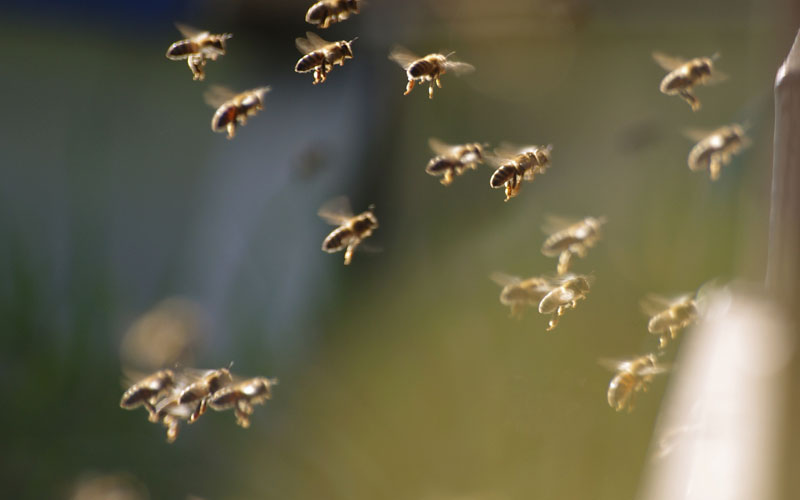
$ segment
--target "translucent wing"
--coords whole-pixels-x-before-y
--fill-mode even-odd
[[[698,142],[704,139],[715,132],[713,130],[697,128],[688,128],[683,130],[683,135],[689,139]]]
[[[609,370],[614,372],[619,371],[621,367],[630,361],[626,359],[606,358],[599,358],[597,361],[599,365]]]
[[[354,216],[352,210],[348,197],[341,196],[330,200],[322,205],[318,212],[318,215],[332,225],[339,225],[345,222],[350,218]]]
[[[544,221],[540,229],[546,234],[551,235],[563,230],[579,222],[579,219],[572,218],[550,214],[544,215]]]
[[[518,277],[499,272],[495,272],[490,275],[490,279],[496,283],[501,286],[506,286],[515,284],[519,284],[522,280]]]
[[[405,69],[420,58],[406,49],[400,46],[394,46],[390,53],[389,59],[397,63]]]
[[[713,69],[711,75],[704,83],[707,85],[715,85],[722,82],[726,81],[729,77],[726,73]]]
[[[183,36],[189,39],[201,36],[206,36],[210,33],[208,31],[200,30],[190,26],[180,23],[176,22],[175,25],[176,27]]]
[[[436,138],[430,138],[428,142],[431,149],[435,154],[440,155],[451,155],[457,147],[453,145],[447,144],[443,142]]]
[[[525,147],[521,147],[518,145],[506,142],[501,142],[494,150],[494,154],[499,157],[506,159],[510,158],[516,155],[521,151],[525,149]]]
[[[322,38],[316,34],[312,32],[306,32],[306,38],[313,48],[315,50],[330,44],[330,43]]]
[[[472,65],[467,63],[456,61],[447,61],[445,65],[447,70],[447,71],[451,71],[458,75],[469,73],[475,71],[475,67]]]
[[[228,88],[220,85],[212,85],[204,94],[204,101],[210,106],[215,108],[234,98],[237,94]]]
[[[652,52],[652,56],[655,62],[664,69],[668,71],[672,71],[677,68],[686,63],[688,61],[682,58],[668,55],[657,51]]]

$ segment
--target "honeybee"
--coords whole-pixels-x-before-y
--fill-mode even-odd
[[[212,34],[207,31],[201,31],[188,26],[176,23],[176,27],[186,39],[175,42],[167,50],[166,57],[172,60],[186,59],[193,76],[193,80],[203,80],[205,76],[204,69],[207,59],[216,60],[218,56],[224,55],[226,50],[225,43],[233,35],[228,33],[222,34]]]
[[[223,388],[212,395],[208,405],[213,409],[219,411],[225,410],[231,408],[235,408],[235,413],[237,424],[244,428],[248,428],[250,424],[249,416],[253,413],[253,405],[262,404],[267,400],[271,399],[271,387],[279,382],[277,379],[270,379],[263,377],[255,377]]]
[[[742,126],[737,124],[724,126],[713,131],[691,130],[686,131],[686,136],[699,142],[691,149],[688,158],[688,167],[693,171],[709,170],[711,180],[715,181],[720,177],[721,167],[730,162],[732,155],[737,153],[750,143]]]
[[[552,145],[542,146],[528,146],[517,149],[507,145],[495,150],[495,154],[489,158],[490,163],[496,168],[490,179],[490,186],[495,189],[505,186],[505,202],[518,195],[521,188],[522,181],[533,181],[536,174],[543,174],[550,166]]]
[[[414,87],[416,80],[420,83],[429,81],[429,98],[433,99],[434,83],[441,89],[440,76],[451,70],[457,75],[474,71],[475,67],[467,63],[450,60],[449,58],[454,52],[445,55],[438,53],[429,54],[421,58],[415,55],[404,48],[395,46],[388,57],[397,63],[406,71],[408,82],[404,95],[408,95]]]
[[[670,339],[675,339],[679,331],[693,323],[698,317],[698,305],[693,295],[686,294],[669,300],[656,295],[649,295],[641,304],[643,311],[651,317],[648,323],[648,331],[652,334],[659,336],[659,348],[663,349],[667,346]]]
[[[483,145],[476,143],[457,145],[452,145],[446,144],[434,138],[429,138],[429,146],[437,156],[431,159],[426,168],[426,172],[430,175],[436,176],[440,175],[444,176],[440,183],[446,186],[451,184],[455,176],[459,176],[467,169],[476,169],[479,162],[483,161]]]
[[[537,307],[543,298],[553,289],[553,285],[549,279],[542,277],[532,277],[524,280],[518,277],[496,272],[490,276],[492,280],[503,288],[500,294],[500,300],[501,304],[511,307],[511,317],[521,317],[525,307],[530,306]]]
[[[271,90],[269,86],[261,87],[236,94],[227,88],[214,85],[205,94],[205,100],[211,107],[218,107],[211,120],[211,129],[215,132],[227,131],[227,139],[233,139],[237,126],[246,124],[248,116],[254,115],[263,108],[265,94]]]
[[[548,325],[547,331],[552,331],[558,324],[560,318],[568,309],[572,309],[576,307],[578,301],[586,298],[586,294],[589,292],[593,277],[582,275],[566,275],[554,281],[554,285],[550,291],[540,300],[538,309],[541,314],[547,314],[551,315]]]
[[[690,105],[694,112],[702,108],[699,99],[691,92],[695,85],[718,83],[727,77],[714,69],[713,62],[718,56],[694,58],[690,60],[669,56],[660,52],[653,52],[652,57],[661,67],[669,72],[662,80],[660,84],[660,91],[667,95],[678,95]]]
[[[615,362],[608,360],[601,360],[601,363],[617,372],[610,382],[607,394],[608,404],[617,411],[621,411],[627,408],[628,412],[633,411],[636,393],[641,391],[646,392],[655,375],[666,372],[667,367],[658,363],[656,355],[652,354],[648,354],[627,360]]]
[[[223,368],[219,369],[206,371],[196,380],[187,385],[180,393],[178,400],[178,404],[183,405],[196,405],[194,410],[189,417],[188,422],[193,423],[201,416],[205,413],[208,399],[225,385],[233,381],[231,374],[228,368]]]
[[[172,389],[175,384],[175,375],[171,369],[161,370],[142,379],[133,384],[124,393],[120,402],[120,407],[126,409],[134,409],[139,406],[145,406],[149,415],[149,420],[153,421],[157,420],[155,407],[159,398],[166,394]]]
[[[155,422],[160,421],[167,429],[166,434],[168,443],[174,443],[179,433],[180,422],[183,420],[189,420],[195,411],[192,405],[179,403],[180,394],[176,391],[172,395],[161,399],[156,407],[155,418],[150,420]]]
[[[354,216],[350,208],[347,198],[339,197],[328,202],[319,210],[318,215],[331,224],[338,225],[325,239],[322,244],[322,250],[329,253],[337,252],[345,248],[344,264],[349,265],[355,250],[363,240],[371,235],[374,230],[378,228],[378,221],[373,212],[375,206],[370,206],[366,211]]]
[[[337,64],[343,66],[345,60],[353,57],[351,45],[357,38],[348,41],[328,42],[312,32],[306,32],[306,38],[296,38],[296,46],[303,55],[298,61],[295,67],[295,73],[305,73],[314,70],[314,84],[322,83],[326,80],[328,72]]]
[[[558,275],[563,275],[567,273],[573,256],[577,255],[582,258],[586,256],[588,249],[594,246],[601,237],[601,228],[608,220],[604,217],[587,217],[577,222],[557,217],[549,216],[542,230],[549,234],[542,246],[542,253],[548,257],[559,256],[557,271]]]
[[[305,21],[311,24],[317,24],[322,29],[328,28],[331,24],[345,20],[352,14],[359,14],[360,0],[320,0],[311,6],[306,14]]]

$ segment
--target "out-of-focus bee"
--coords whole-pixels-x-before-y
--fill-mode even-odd
[[[426,172],[430,175],[438,176],[442,175],[444,176],[440,183],[446,186],[452,183],[455,176],[459,176],[467,169],[476,169],[479,162],[483,161],[483,145],[476,143],[457,145],[450,145],[442,142],[435,138],[429,138],[429,146],[437,156],[431,159],[426,168]]]
[[[549,234],[542,247],[542,253],[548,257],[559,256],[557,271],[558,275],[563,275],[567,273],[573,256],[577,255],[582,258],[586,255],[587,251],[596,244],[601,235],[600,230],[607,221],[605,217],[588,217],[577,222],[563,218],[550,216],[547,219],[543,229],[545,233]]]
[[[212,34],[207,31],[201,31],[182,24],[176,23],[176,27],[186,39],[173,43],[167,50],[166,57],[172,60],[179,60],[186,59],[193,76],[193,80],[203,80],[205,76],[203,69],[208,59],[216,60],[218,56],[224,55],[226,50],[225,43],[233,35],[228,33],[222,34]]]
[[[542,314],[547,314],[551,315],[548,325],[547,331],[552,331],[558,324],[560,317],[568,310],[576,307],[578,301],[586,298],[586,294],[589,292],[593,277],[582,275],[566,275],[554,281],[554,286],[541,300],[539,304],[539,312]]]
[[[655,375],[666,372],[668,368],[658,362],[655,354],[647,354],[642,356],[622,361],[601,360],[601,364],[617,372],[609,384],[607,395],[608,404],[617,411],[621,411],[627,408],[628,412],[633,411],[636,393],[641,391],[646,392]]]
[[[211,129],[215,132],[222,132],[227,131],[227,139],[233,139],[237,126],[246,124],[247,116],[254,115],[259,111],[263,109],[264,97],[271,89],[267,86],[242,92],[237,94],[224,87],[218,86],[212,86],[205,94],[205,100],[211,106],[217,108],[211,122]]]
[[[455,53],[452,52],[446,55],[435,53],[429,54],[421,58],[415,55],[404,48],[395,46],[388,57],[397,63],[406,71],[408,82],[404,95],[409,94],[417,81],[421,83],[429,81],[429,98],[433,99],[434,83],[441,89],[440,76],[450,70],[457,75],[468,73],[475,70],[474,66],[467,63],[455,61],[448,58]]]
[[[667,346],[670,339],[675,339],[679,331],[693,323],[698,317],[698,306],[694,297],[688,293],[672,299],[668,299],[655,295],[648,295],[646,299],[642,301],[641,306],[644,312],[650,316],[648,324],[648,331],[652,334],[659,336],[659,348],[663,349]]]
[[[661,67],[669,72],[661,81],[660,90],[665,95],[678,95],[690,105],[694,112],[702,108],[699,100],[692,92],[694,85],[717,83],[725,79],[725,75],[715,70],[712,62],[717,59],[718,55],[710,57],[701,57],[688,60],[676,57],[669,56],[660,52],[653,52],[652,57]]]
[[[328,72],[337,64],[343,66],[345,60],[353,57],[351,45],[357,38],[347,41],[328,42],[312,32],[306,32],[306,38],[296,38],[296,46],[303,55],[298,61],[295,68],[296,73],[305,73],[314,70],[314,84],[322,83],[326,80]]]
[[[196,405],[194,410],[188,420],[190,424],[195,422],[199,417],[203,415],[206,409],[208,398],[226,385],[233,381],[231,374],[228,368],[222,368],[214,370],[209,370],[200,375],[198,379],[192,382],[181,391],[178,400],[178,404],[183,405]]]
[[[322,29],[328,28],[331,24],[345,20],[352,14],[358,14],[361,0],[320,0],[311,6],[306,14],[305,21],[311,24],[316,24]]]
[[[159,398],[166,394],[172,389],[175,384],[175,376],[172,370],[161,370],[142,379],[133,384],[124,393],[120,402],[120,407],[126,409],[132,409],[144,405],[148,412],[150,421],[157,421],[156,412],[156,405]]]
[[[525,307],[528,306],[537,307],[543,298],[553,289],[553,285],[549,279],[542,277],[533,277],[525,279],[496,272],[490,276],[492,280],[503,288],[500,294],[500,300],[501,304],[511,307],[511,317],[521,317]]]
[[[506,145],[495,150],[494,154],[487,159],[495,170],[490,179],[490,186],[495,189],[505,187],[505,202],[518,195],[521,188],[522,181],[533,181],[536,174],[544,174],[551,164],[551,157],[552,145],[542,146],[529,146],[518,148]]]
[[[179,392],[175,392],[170,396],[166,397],[159,401],[156,407],[155,417],[152,421],[160,421],[167,428],[167,442],[172,443],[176,440],[179,433],[179,428],[181,420],[189,420],[195,411],[194,405],[186,404],[180,404],[179,401],[180,396]]]
[[[253,413],[253,405],[262,404],[267,400],[271,399],[271,387],[279,382],[277,379],[270,379],[263,377],[256,377],[225,387],[214,393],[209,401],[209,406],[213,409],[219,411],[225,410],[231,408],[235,408],[235,412],[237,424],[244,428],[248,428],[250,424],[249,416]]]
[[[713,131],[693,130],[686,131],[687,137],[698,142],[690,151],[688,158],[688,167],[693,171],[709,170],[711,180],[715,181],[719,178],[722,166],[728,164],[731,160],[732,155],[737,153],[743,148],[749,145],[751,141],[746,137],[744,128],[738,124],[724,126]]]
[[[349,265],[355,250],[363,240],[371,235],[374,230],[378,228],[378,221],[373,212],[375,207],[371,206],[366,211],[353,216],[347,197],[339,197],[328,202],[319,210],[318,215],[329,223],[339,226],[326,237],[322,245],[322,250],[329,253],[334,253],[346,248],[344,259],[344,264]]]

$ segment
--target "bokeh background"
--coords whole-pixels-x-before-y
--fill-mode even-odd
[[[646,294],[691,291],[712,278],[762,280],[765,267],[771,159],[774,75],[800,24],[800,8],[793,0],[676,0],[665,2],[566,0],[371,0],[359,15],[319,33],[329,40],[354,38],[355,57],[318,86],[291,70],[299,55],[293,40],[312,28],[302,20],[310,1],[85,2],[32,0],[0,3],[0,80],[5,110],[0,139],[0,387],[3,397],[0,481],[6,498],[71,498],[80,482],[93,475],[126,474],[148,498],[421,499],[633,498],[639,485],[667,376],[657,381],[631,414],[616,414],[604,401],[610,376],[597,359],[626,357],[656,348],[637,303]],[[251,429],[237,428],[230,413],[209,413],[168,446],[162,427],[147,423],[144,411],[121,411],[123,337],[137,321],[172,296],[191,303],[194,365],[208,368],[233,365],[237,375],[278,377],[273,400],[255,412]],[[554,272],[555,261],[541,256],[542,226],[546,215],[608,217],[603,241],[574,267],[597,277],[589,298],[546,334],[546,318],[532,311],[518,321],[498,302],[499,287],[488,278],[495,270],[524,277]],[[425,174],[429,136],[452,142],[554,144],[553,167],[508,203],[487,185],[491,169],[468,172],[447,189]],[[348,196],[357,212],[374,202],[381,227],[369,241],[383,251],[357,254],[351,267],[318,249],[330,227],[315,215],[321,203],[340,194]],[[736,121],[748,123],[753,144],[724,169],[718,183],[688,170],[685,159],[692,143],[681,134],[687,128],[713,128]],[[683,101],[657,92],[664,71],[649,58],[653,50],[691,57],[720,52],[718,66],[730,79],[697,91],[704,109],[694,114]],[[404,97],[404,72],[386,57],[395,43],[420,54],[449,49],[478,70],[462,78],[446,75],[432,102],[423,86]],[[203,103],[203,92],[213,83],[239,90],[271,84],[265,109],[230,141],[208,129],[213,110]],[[194,83],[184,62],[168,61],[163,52],[179,37],[174,21],[232,34],[226,55],[206,66],[207,81]]]

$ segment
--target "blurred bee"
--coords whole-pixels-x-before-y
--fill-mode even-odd
[[[358,14],[361,0],[320,0],[311,6],[306,14],[305,20],[307,23],[319,25],[320,29],[325,29],[334,23],[346,20],[352,14]]]
[[[495,189],[505,186],[505,202],[518,195],[521,188],[522,181],[533,181],[536,174],[543,174],[550,166],[552,145],[542,146],[528,146],[521,148],[514,148],[507,145],[495,150],[494,155],[489,158],[490,163],[496,168],[490,179],[490,186]]]
[[[346,248],[344,259],[344,264],[349,265],[352,259],[353,253],[362,241],[371,235],[374,230],[378,228],[378,222],[373,212],[375,207],[371,205],[366,212],[353,216],[347,198],[339,197],[328,202],[319,210],[318,215],[329,223],[339,226],[326,237],[322,245],[322,250],[329,253],[333,253]]]
[[[444,176],[440,183],[446,186],[451,184],[455,176],[459,176],[467,169],[476,169],[479,162],[483,161],[483,145],[477,143],[458,145],[452,145],[446,144],[434,138],[429,138],[429,146],[437,156],[431,159],[426,168],[426,172],[430,175],[436,176],[440,175]]]
[[[314,70],[314,84],[322,83],[326,80],[328,72],[337,64],[343,66],[345,60],[353,57],[351,45],[357,38],[349,41],[328,42],[312,32],[306,32],[306,38],[296,38],[296,46],[303,55],[298,61],[295,68],[296,73],[305,73]]]
[[[388,57],[397,63],[406,71],[408,82],[404,95],[408,95],[414,87],[415,83],[429,81],[429,98],[433,99],[434,83],[441,89],[440,76],[451,70],[458,75],[474,71],[474,66],[466,63],[455,61],[449,59],[454,53],[452,52],[446,55],[435,53],[429,54],[421,58],[415,55],[404,48],[395,46]]]
[[[271,387],[279,382],[277,379],[269,379],[262,377],[256,377],[225,387],[214,393],[209,401],[209,405],[213,410],[222,411],[231,408],[235,408],[235,413],[237,424],[244,428],[248,428],[250,424],[249,416],[254,412],[253,405],[262,404],[267,400],[271,399]]]
[[[196,380],[187,385],[180,393],[178,400],[178,404],[183,405],[196,405],[194,410],[189,417],[188,422],[193,423],[201,416],[205,413],[208,399],[225,385],[233,381],[231,374],[228,368],[223,368],[214,370],[207,370]]]
[[[538,307],[538,305],[545,296],[553,289],[553,285],[547,278],[541,277],[533,277],[523,280],[518,277],[496,272],[490,276],[492,280],[503,288],[500,294],[500,300],[501,304],[511,307],[511,317],[521,317],[526,306]]]
[[[666,372],[667,367],[658,363],[655,354],[649,354],[638,357],[621,361],[601,360],[601,364],[605,365],[616,372],[609,385],[607,396],[608,404],[617,411],[621,411],[627,408],[628,412],[633,411],[636,393],[641,391],[646,392],[655,375]]]
[[[150,421],[157,421],[156,412],[155,407],[159,398],[166,394],[172,389],[175,384],[175,376],[172,370],[161,370],[142,379],[133,384],[124,393],[120,402],[120,407],[126,409],[134,409],[139,406],[145,406],[148,412]]]
[[[737,124],[724,126],[713,131],[693,130],[686,131],[687,137],[698,142],[690,151],[688,158],[689,169],[693,171],[709,170],[711,180],[715,181],[719,178],[722,166],[728,164],[731,160],[732,155],[737,153],[743,148],[750,144],[743,127]]]
[[[167,429],[166,434],[168,443],[174,443],[179,433],[180,422],[183,420],[189,420],[193,414],[195,410],[191,404],[179,404],[180,393],[176,391],[170,396],[163,398],[156,407],[156,412],[155,417],[152,421],[160,421]]]
[[[547,314],[551,315],[548,325],[547,331],[552,331],[558,324],[560,317],[568,310],[576,307],[578,301],[586,298],[586,295],[589,291],[593,278],[585,275],[566,275],[554,281],[554,287],[541,299],[538,310],[542,314]]]
[[[577,255],[582,258],[586,256],[588,249],[594,246],[601,236],[600,229],[607,221],[605,217],[588,217],[577,222],[559,217],[548,216],[543,228],[544,232],[549,234],[542,247],[542,253],[548,257],[559,256],[557,271],[558,275],[563,275],[567,273],[573,256]]]
[[[227,88],[214,85],[205,94],[205,100],[211,106],[217,108],[211,122],[211,129],[215,132],[227,131],[227,139],[233,139],[237,126],[246,124],[248,116],[255,115],[258,111],[263,109],[264,97],[271,89],[267,86],[246,91],[236,94]]]
[[[689,293],[669,300],[656,295],[649,295],[641,304],[643,311],[651,317],[648,323],[648,331],[652,334],[659,336],[659,348],[663,349],[667,346],[670,339],[675,339],[679,331],[693,323],[698,318],[698,305],[694,297]]]
[[[653,52],[652,57],[661,67],[670,72],[661,80],[660,91],[665,95],[678,95],[690,105],[694,112],[702,108],[699,99],[691,92],[695,85],[718,83],[727,77],[713,68],[713,61],[717,59],[718,55],[710,57],[701,57],[688,60],[669,56],[660,52]]]
[[[186,59],[193,76],[193,80],[203,80],[205,76],[204,67],[208,59],[216,60],[218,56],[224,55],[226,50],[225,43],[233,34],[212,34],[207,31],[201,31],[182,24],[176,23],[176,27],[186,39],[173,43],[167,50],[166,57],[172,60],[179,60]]]

